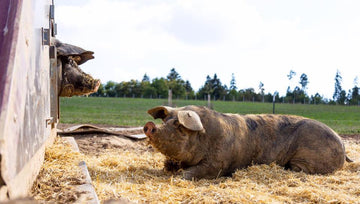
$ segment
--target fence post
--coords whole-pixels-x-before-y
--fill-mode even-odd
[[[275,114],[275,95],[274,93],[273,100],[273,114]]]
[[[168,106],[172,107],[172,91],[170,88],[168,91]]]
[[[208,108],[211,108],[211,97],[209,93],[207,99],[208,97],[208,106],[207,104]]]

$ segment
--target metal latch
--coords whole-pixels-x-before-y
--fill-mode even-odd
[[[56,47],[52,45],[51,47],[50,45],[49,52],[49,57],[52,59],[56,59],[57,55],[56,57]]]
[[[53,117],[49,117],[47,118],[46,119],[46,129],[47,127],[47,126],[52,124],[55,123],[54,118]]]

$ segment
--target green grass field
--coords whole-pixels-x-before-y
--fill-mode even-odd
[[[103,124],[107,124],[123,126],[142,126],[148,121],[153,119],[145,112],[149,109],[155,106],[166,105],[167,100],[163,99],[109,98],[83,97],[74,97],[70,98],[60,98],[60,123],[80,123]],[[340,134],[356,134],[360,133],[360,106],[303,105],[301,104],[276,104],[276,114],[286,114],[299,115],[318,120],[328,125]],[[215,101],[212,107],[217,111],[222,112],[243,114],[260,113],[272,113],[272,103],[233,102]],[[197,100],[173,100],[174,105],[178,106],[193,105],[199,105],[206,106],[208,102]]]

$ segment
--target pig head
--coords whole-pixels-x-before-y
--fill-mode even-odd
[[[70,97],[76,95],[87,95],[93,93],[97,91],[100,85],[100,80],[94,78],[90,75],[85,73],[77,66],[82,64],[89,60],[94,58],[92,51],[87,51],[79,47],[72,45],[60,42],[59,40],[56,40],[55,45],[57,49],[57,66],[61,77],[60,77],[58,82],[59,86],[58,92],[60,96],[66,97]]]
[[[160,118],[164,123],[156,126],[153,122],[148,122],[144,127],[144,131],[148,138],[150,144],[167,157],[163,168],[168,171],[177,171],[182,168],[185,179],[215,178],[230,175],[237,169],[244,168],[253,164],[269,164],[273,162],[290,170],[301,171],[312,174],[323,174],[330,173],[342,167],[346,158],[344,145],[338,135],[324,124],[317,121],[297,116],[277,115],[249,115],[223,114],[204,107],[188,106],[177,108],[161,106],[148,110],[148,113],[155,119]]]

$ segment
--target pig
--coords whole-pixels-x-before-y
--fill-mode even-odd
[[[155,119],[159,118],[163,120],[163,125],[156,125],[152,122],[147,122],[143,129],[151,145],[166,156],[164,170],[175,172],[182,169],[184,179],[212,179],[222,176],[230,176],[235,170],[245,168],[254,164],[269,164],[273,162],[287,169],[295,171],[302,171],[309,174],[329,174],[343,167],[345,161],[352,162],[345,154],[345,147],[339,136],[329,127],[318,121],[298,116],[268,114],[250,115],[228,114],[220,113],[205,107],[197,106],[188,106],[176,108],[164,106],[158,106],[147,111]]]
[[[57,67],[60,74],[58,85],[58,95],[64,97],[70,97],[76,95],[87,95],[93,93],[97,91],[100,85],[100,80],[94,78],[88,74],[84,73],[78,66],[84,63],[89,60],[94,58],[94,52],[85,50],[79,47],[72,45],[64,43],[58,40],[55,41],[55,46],[57,50]]]

